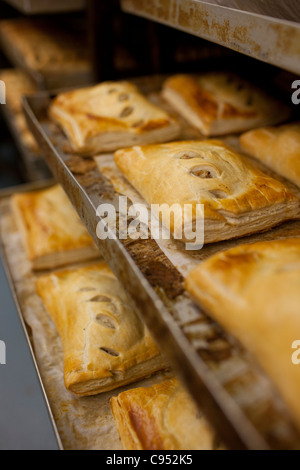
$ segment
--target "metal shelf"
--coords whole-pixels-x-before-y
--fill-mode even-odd
[[[226,47],[236,51],[300,75],[300,24],[282,19],[275,18],[257,13],[222,6],[199,0],[121,0],[121,6],[124,12],[135,14],[186,32]],[[241,1],[227,0],[226,4],[241,4]],[[218,0],[210,0],[213,2]]]

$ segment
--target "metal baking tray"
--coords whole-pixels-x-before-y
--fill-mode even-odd
[[[300,73],[299,49],[300,37],[300,24],[295,22],[298,15],[294,15],[294,21],[288,21],[284,19],[272,18],[277,9],[273,2],[255,2],[262,4],[259,9],[252,6],[253,12],[246,11],[249,7],[242,9],[243,1],[226,0],[221,7],[220,2],[196,0],[141,0],[121,0],[121,6],[124,12],[133,14],[153,20],[216,43],[268,63],[275,65],[296,74]],[[290,4],[291,8],[299,12],[299,8],[294,0],[290,0],[285,4]],[[257,13],[257,11],[272,11],[271,15]],[[289,9],[280,7],[281,14],[283,9],[286,16]],[[235,8],[228,7],[235,4]],[[240,9],[236,7],[240,4]]]
[[[25,170],[26,176],[29,181],[35,181],[47,179],[51,178],[51,173],[48,166],[43,158],[40,154],[35,152],[30,148],[26,144],[22,139],[22,135],[19,131],[15,123],[15,114],[7,103],[5,106],[2,106],[2,111],[3,115],[12,135],[20,153],[21,154],[23,166]]]
[[[31,445],[32,448],[48,447],[70,450],[121,450],[121,445],[109,403],[112,396],[116,396],[124,391],[137,387],[148,387],[167,379],[174,374],[169,370],[159,371],[146,378],[110,391],[89,397],[77,397],[65,388],[63,373],[63,350],[61,341],[54,324],[37,293],[35,285],[38,276],[52,272],[47,270],[40,273],[32,272],[22,241],[22,236],[18,229],[11,206],[10,195],[17,193],[39,190],[48,187],[53,182],[49,181],[41,183],[32,183],[0,191],[0,275],[3,263],[9,283],[6,288],[11,290],[13,298],[25,336],[20,343],[13,356],[8,352],[8,364],[12,367],[20,352],[25,356],[15,364],[16,371],[23,366],[26,380],[14,378],[19,384],[14,384],[8,369],[8,379],[1,391],[0,396],[10,404],[10,393],[17,399],[16,410],[19,411],[18,402],[37,407],[32,414],[33,420],[27,426],[33,430],[30,439],[22,438],[22,432],[15,432],[17,440],[9,441],[9,436],[5,436],[1,441],[0,446],[9,443],[11,447],[17,446],[21,448]],[[96,261],[73,263],[72,268],[80,267]],[[8,308],[6,296],[11,296],[8,291],[4,297],[4,307]],[[9,427],[15,426],[14,413]],[[14,323],[15,329],[19,328],[18,317]],[[34,364],[28,364],[30,358],[28,352],[30,353]],[[30,409],[26,408],[23,414],[29,415]],[[12,341],[11,337],[7,335],[2,338]],[[40,422],[36,423],[38,418],[37,409],[40,414]],[[12,333],[12,325],[10,321],[9,328]],[[4,417],[9,414],[4,409]],[[38,395],[40,385],[42,394]],[[7,370],[3,369],[3,378]],[[14,312],[7,310],[6,314]],[[29,351],[25,351],[28,345]]]
[[[57,0],[4,0],[9,4],[23,13],[28,14],[39,14],[54,13],[58,13],[83,10],[86,6],[86,0],[63,0],[65,1]]]
[[[223,441],[231,448],[266,449],[300,449],[300,438],[285,407],[273,386],[244,349],[196,306],[184,290],[183,277],[152,238],[140,240],[98,239],[96,235],[97,223],[105,223],[96,216],[96,209],[101,203],[115,203],[118,194],[109,180],[99,170],[95,160],[68,153],[68,142],[63,133],[49,120],[47,112],[50,101],[55,95],[43,92],[22,99],[29,126],[34,134],[57,181],[62,185],[105,259],[131,296],[138,311],[194,398]],[[291,222],[263,234],[236,241],[216,244],[204,247],[198,257],[199,261],[216,251],[239,243],[292,235],[300,232],[300,222]],[[162,77],[153,76],[134,81],[145,94],[161,90]]]
[[[34,420],[37,416],[33,416],[33,422],[28,426],[28,430],[32,429],[33,437],[23,442],[22,433],[16,432],[14,445],[20,448],[36,445],[49,446],[53,449],[58,449],[62,450],[62,444],[49,403],[46,391],[41,378],[33,348],[30,339],[30,330],[28,329],[23,317],[14,281],[10,271],[7,256],[1,236],[0,239],[0,257],[1,269],[3,267],[19,319],[25,335],[23,346],[23,337],[17,351],[21,351],[28,345],[33,364],[33,368],[25,356],[22,365],[28,375],[27,379],[30,384],[31,390],[31,394],[35,399],[34,405],[37,409],[39,414],[39,419],[42,420],[43,426],[42,436],[37,439],[34,427]],[[17,191],[24,192],[43,189],[53,184],[53,179],[46,181],[26,184],[0,190],[0,202],[4,201]],[[24,393],[24,397],[20,398],[22,402],[27,403],[26,392],[23,387],[28,386],[21,377],[17,392],[14,391],[13,395],[15,399],[19,399],[18,393]],[[8,375],[8,383],[5,384],[4,393],[8,393],[12,385],[12,378]],[[14,425],[19,426],[21,422],[13,423],[17,420],[17,415],[12,414],[10,426]],[[9,435],[2,439],[2,444],[9,442]],[[16,336],[18,331],[12,330],[11,333]],[[10,328],[14,327],[14,323],[10,323]],[[4,306],[7,301],[4,300]]]

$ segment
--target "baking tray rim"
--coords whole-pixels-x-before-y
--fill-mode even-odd
[[[59,449],[57,450],[64,450],[60,436],[57,427],[46,391],[38,366],[37,362],[26,324],[24,319],[13,279],[9,266],[5,249],[3,242],[2,235],[0,237],[0,255],[3,265],[5,273],[9,286],[16,308],[21,325],[28,345],[31,356],[45,403],[50,420]],[[0,204],[4,200],[8,198],[17,191],[20,192],[26,192],[39,189],[45,189],[53,184],[53,178],[39,183],[30,183],[13,187],[0,191]]]

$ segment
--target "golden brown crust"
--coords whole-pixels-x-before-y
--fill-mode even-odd
[[[159,142],[171,139],[179,135],[180,126],[165,112],[148,101],[132,83],[124,82],[105,82],[96,86],[60,94],[52,102],[49,111],[50,115],[62,128],[68,137],[74,151],[84,154],[93,154],[104,151],[115,150],[123,146],[141,143]]]
[[[245,152],[261,161],[279,174],[287,178],[300,187],[300,122],[277,127],[269,127],[257,129],[248,132],[242,135],[240,139],[241,147]]]
[[[40,277],[37,281],[37,290],[56,326],[63,344],[64,354],[64,376],[66,388],[80,396],[92,395],[118,387],[144,377],[160,369],[166,367],[154,342],[145,326],[131,307],[127,295],[107,265],[103,262],[87,267],[56,272],[49,275]]]
[[[300,425],[300,407],[299,403],[300,381],[300,368],[292,363],[292,343],[299,338],[300,326],[299,308],[300,304],[300,238],[294,238],[243,245],[217,254],[205,261],[190,273],[186,279],[186,288],[203,308],[230,333],[236,337],[254,355],[261,365],[273,380]]]
[[[186,75],[182,74],[173,76],[166,80],[163,90],[163,95],[189,122],[200,130],[204,135],[211,136],[239,132],[263,125],[275,124],[286,120],[290,114],[289,108],[267,95],[256,87],[232,73],[217,72],[198,75]]]
[[[201,450],[212,449],[214,437],[212,432],[206,421],[200,414],[190,397],[179,384],[176,379],[171,379],[147,388],[138,388],[126,391],[111,399],[111,406],[123,449],[128,450]]]
[[[12,195],[12,205],[16,221],[22,233],[23,241],[28,258],[31,262],[34,269],[43,269],[65,264],[72,260],[77,261],[84,259],[94,258],[100,256],[91,237],[88,233],[61,187],[58,185],[45,190]]]
[[[176,235],[176,231],[182,228],[182,214],[184,204],[192,204],[194,214],[185,222],[187,229],[194,226],[197,216],[196,203],[204,204],[205,243],[213,242],[252,233],[269,228],[284,220],[299,217],[299,201],[286,186],[259,171],[244,158],[219,141],[208,140],[206,141],[183,141],[157,145],[150,145],[119,150],[115,154],[116,164],[129,181],[141,194],[149,204],[179,204],[182,210],[175,210],[175,217],[170,224],[171,232]],[[168,227],[169,214],[167,210],[162,210],[162,222]]]

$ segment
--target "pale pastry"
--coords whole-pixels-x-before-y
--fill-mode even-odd
[[[287,120],[291,113],[288,107],[265,93],[254,85],[231,73],[223,72],[212,72],[196,75],[183,74],[172,76],[165,81],[163,89],[163,96],[188,122],[199,130],[206,136],[214,136],[240,132],[260,126],[276,124]]]
[[[55,272],[49,275],[40,277],[37,281],[37,291],[54,322],[62,341],[64,353],[64,379],[66,388],[72,392],[80,396],[92,395],[107,391],[142,378],[166,366],[160,354],[146,327],[132,308],[126,293],[107,265],[103,262],[94,265],[77,269]]]
[[[171,379],[146,388],[142,387],[126,391],[111,399],[111,407],[123,449],[128,450],[210,450],[214,448],[214,434],[205,419],[200,413],[192,400],[176,379]]]
[[[243,134],[240,139],[241,148],[247,153],[259,160],[276,172],[300,186],[300,123],[298,122],[276,127],[268,127],[253,130]]]
[[[12,207],[16,222],[21,234],[26,253],[33,269],[37,270],[48,269],[74,262],[96,258],[100,256],[99,252],[91,237],[76,212],[62,188],[58,185],[44,190],[17,194],[12,195]]]
[[[156,142],[163,142],[177,137],[180,132],[180,126],[171,116],[153,104],[141,94],[136,86],[126,81],[120,82],[105,82],[95,86],[59,94],[51,103],[49,112],[52,119],[61,126],[68,138],[73,151],[86,155],[115,150],[122,147],[137,144],[144,144]]]
[[[231,334],[237,338],[254,356],[274,382],[300,427],[300,366],[292,363],[292,356],[295,351],[293,343],[300,338],[300,238],[261,242],[239,246],[217,254],[203,262],[186,277],[186,288],[204,309]]]
[[[268,229],[288,219],[299,218],[300,201],[285,185],[261,172],[252,165],[247,160],[219,141],[208,140],[206,141],[184,141],[122,149],[115,153],[115,162],[124,175],[152,208],[153,212],[159,216],[163,225],[169,229],[175,238],[185,242],[192,240],[197,221],[203,218],[203,213],[197,204],[204,204],[204,242],[207,243],[234,238]],[[173,211],[174,216],[170,217],[170,207],[176,204]],[[183,219],[184,209],[192,208]]]

